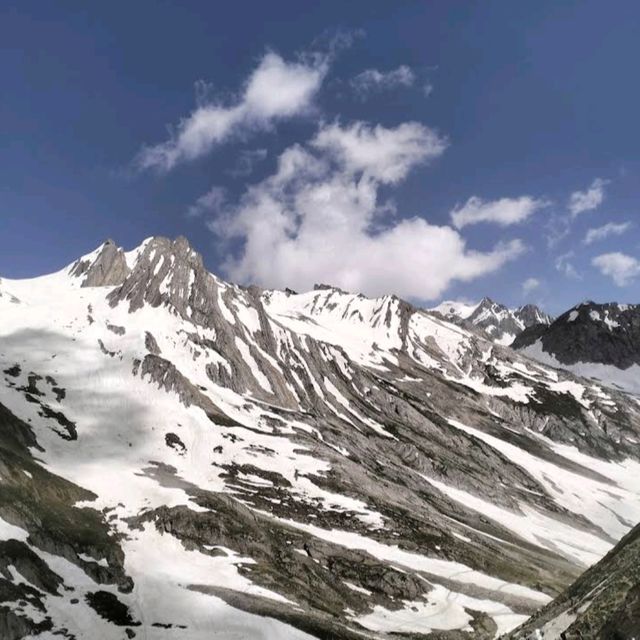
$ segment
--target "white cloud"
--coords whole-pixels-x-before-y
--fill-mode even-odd
[[[198,217],[204,214],[216,213],[222,210],[226,200],[226,190],[222,187],[214,186],[205,194],[199,198],[194,204],[190,206],[187,212],[187,217]]]
[[[337,124],[323,127],[311,143],[316,149],[328,152],[349,172],[362,172],[367,176],[385,183],[396,183],[404,179],[411,168],[417,164],[438,157],[447,147],[447,141],[430,129],[416,122],[405,123],[391,129],[380,126],[371,127],[358,121],[346,129]]]
[[[617,223],[612,222],[596,228],[590,228],[587,232],[584,239],[584,243],[588,245],[611,236],[621,235],[631,227],[631,222]]]
[[[354,89],[363,97],[371,92],[391,89],[403,86],[405,87],[412,86],[415,81],[415,75],[411,68],[405,65],[402,65],[397,68],[386,72],[375,69],[368,69],[362,72],[352,79],[351,84]]]
[[[529,196],[524,196],[517,198],[504,198],[486,202],[474,195],[461,207],[454,209],[450,214],[454,226],[459,229],[469,225],[485,222],[491,222],[503,226],[507,226],[522,222],[538,210],[547,205],[546,201],[536,199]]]
[[[555,269],[567,277],[573,279],[581,279],[582,277],[573,264],[572,260],[575,256],[574,251],[570,251],[557,257],[555,261]]]
[[[178,125],[177,130],[167,141],[154,146],[143,148],[137,158],[137,164],[142,169],[170,170],[179,163],[195,159],[207,153],[216,146],[236,136],[258,130],[268,129],[278,120],[302,114],[308,111],[327,71],[326,59],[321,56],[313,56],[301,62],[287,62],[275,53],[270,52],[265,55],[248,79],[240,96],[230,105],[211,103],[201,105]]]
[[[609,181],[597,177],[585,191],[575,191],[570,196],[568,204],[568,208],[573,218],[586,211],[594,210],[603,202],[605,195],[604,189]]]
[[[423,92],[425,97],[429,97],[433,92],[434,88],[432,84],[430,82],[426,82],[423,87]]]
[[[534,277],[530,277],[525,280],[522,285],[522,291],[524,296],[530,295],[534,291],[538,289],[541,285],[540,280]]]
[[[294,145],[281,154],[276,174],[249,188],[236,207],[211,222],[210,227],[223,238],[240,238],[242,242],[229,244],[240,249],[226,262],[225,269],[232,280],[257,283],[263,286],[308,290],[318,281],[373,295],[389,293],[422,299],[436,299],[454,280],[468,281],[495,271],[522,253],[524,248],[519,240],[497,245],[489,252],[468,250],[463,237],[451,227],[433,225],[418,217],[394,221],[387,206],[377,201],[380,185],[399,183],[415,165],[443,153],[446,144],[435,133],[422,126],[408,123],[392,129],[357,123],[349,127],[325,124],[308,146]]]
[[[630,284],[640,273],[640,261],[633,257],[620,252],[613,252],[599,255],[592,260],[592,265],[599,269],[602,274],[611,278],[616,285],[621,287]]]

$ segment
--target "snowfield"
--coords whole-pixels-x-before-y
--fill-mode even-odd
[[[63,507],[101,522],[103,545],[40,527],[27,498],[21,508],[0,501],[0,541],[15,540],[45,576],[45,564],[61,581],[51,593],[17,560],[10,566],[11,583],[39,592],[43,603],[8,601],[13,627],[33,628],[33,638],[59,637],[63,629],[77,638],[123,638],[123,628],[143,638],[303,639],[331,633],[340,638],[381,638],[390,633],[421,633],[458,629],[471,638],[493,638],[511,630],[601,556],[640,519],[637,445],[640,437],[640,406],[627,396],[535,362],[394,297],[371,299],[327,287],[303,294],[243,289],[207,274],[198,255],[183,242],[152,238],[126,254],[109,243],[55,274],[30,280],[0,280],[0,404],[35,437],[28,454],[0,473],[0,486],[20,487],[20,495],[37,496],[43,474],[71,483],[86,494]],[[97,594],[122,614],[119,623],[96,604]]]

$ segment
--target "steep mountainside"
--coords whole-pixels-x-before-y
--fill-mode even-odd
[[[580,375],[597,378],[608,384],[613,384],[635,393],[640,393],[640,305],[632,305],[612,303],[600,304],[585,301],[558,317],[550,326],[533,326],[517,337],[513,344],[513,348],[522,350],[530,356],[556,366],[566,368]]]
[[[30,632],[39,638],[182,638],[189,639],[384,638],[393,632],[410,638],[489,639],[512,630],[600,558],[640,519],[640,403],[627,395],[543,365],[390,296],[373,300],[328,287],[301,294],[233,286],[210,274],[185,239],[151,238],[129,253],[108,242],[58,273],[25,281],[0,280],[0,518],[0,637],[14,639]]]
[[[568,589],[537,613],[526,623],[508,636],[513,640],[539,640],[575,640],[594,637],[600,640],[632,640],[638,637],[640,629],[640,524],[628,534],[597,564],[585,572]]]
[[[467,304],[456,302],[444,302],[430,310],[440,314],[446,319],[457,323],[464,327],[475,327],[483,330],[490,339],[499,344],[510,345],[519,334],[527,328],[541,324],[548,325],[552,322],[552,318],[534,305],[528,304],[516,309],[510,309],[486,297],[476,304]]]

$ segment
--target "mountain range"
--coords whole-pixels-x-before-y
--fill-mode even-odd
[[[515,338],[528,328],[539,325],[550,325],[554,319],[533,304],[527,304],[515,309],[511,309],[502,304],[495,302],[486,296],[479,303],[471,304],[452,301],[445,301],[436,306],[431,308],[431,311],[438,313],[448,320],[469,328],[477,328],[485,332],[488,337],[495,342],[506,346],[512,344]]]
[[[544,338],[547,316],[525,306],[516,318],[537,338],[517,351],[494,341],[483,319],[503,312],[489,301],[452,323],[442,310],[423,310],[393,296],[372,299],[325,285],[305,293],[236,286],[211,274],[186,240],[154,237],[128,252],[109,241],[53,275],[0,282],[0,638],[139,638],[354,639],[411,638],[488,640],[506,634],[537,634],[552,619],[557,637],[579,618],[561,615],[570,585],[582,584],[579,616],[590,609],[590,585],[602,585],[612,571],[609,552],[640,520],[640,401],[622,390],[531,358],[527,349],[541,341],[545,350],[556,343]],[[591,565],[599,566],[594,578],[575,583]]]

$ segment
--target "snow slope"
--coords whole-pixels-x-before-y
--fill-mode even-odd
[[[537,363],[393,297],[369,299],[327,287],[303,294],[237,287],[211,275],[184,239],[152,238],[128,253],[108,242],[58,273],[29,280],[0,281],[0,451],[15,451],[14,432],[29,454],[8,456],[0,487],[22,497],[6,502],[0,490],[0,538],[21,551],[2,578],[19,598],[0,604],[8,629],[30,628],[36,638],[66,631],[78,638],[121,638],[123,629],[140,637],[303,638],[307,637],[378,638],[389,632],[429,633],[457,629],[470,638],[492,638],[516,626],[601,556],[638,521],[640,406],[628,396]],[[43,525],[42,510],[92,522],[91,536]],[[44,484],[60,488],[43,503]],[[31,589],[41,600],[20,606]]]

